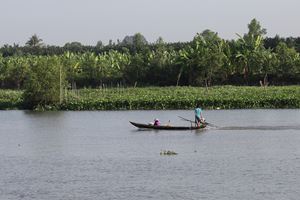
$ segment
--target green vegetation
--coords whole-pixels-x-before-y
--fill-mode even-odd
[[[162,150],[160,153],[160,155],[176,155],[179,153],[174,152],[176,151],[168,150]]]
[[[116,89],[118,88],[108,89],[87,89],[79,90],[76,94],[74,93],[68,97],[66,103],[62,105],[62,109],[67,110],[96,110],[149,109],[193,109],[198,102],[204,109],[226,109],[249,108],[300,108],[300,86],[274,87],[245,87],[226,86],[224,87],[211,87],[208,89],[201,87],[158,87],[136,88]]]
[[[212,87],[208,88],[198,87],[157,87],[135,88],[86,89],[70,91],[64,95],[64,102],[59,106],[49,106],[45,108],[40,107],[37,109],[43,109],[82,110],[124,110],[147,109],[193,109],[198,102],[204,109],[229,109],[252,108],[300,108],[300,86],[263,87],[251,87],[224,86],[220,87]],[[2,90],[0,92],[0,109],[19,109],[23,108],[22,92]]]
[[[277,36],[273,39],[265,38],[266,29],[262,28],[257,20],[253,19],[248,25],[248,32],[234,40],[225,40],[219,37],[217,33],[209,30],[196,34],[192,41],[184,43],[165,43],[161,37],[153,44],[148,43],[142,34],[138,33],[133,36],[126,36],[123,41],[116,44],[111,41],[106,47],[99,41],[95,47],[82,45],[78,42],[67,43],[64,47],[46,46],[37,35],[33,35],[28,41],[24,47],[4,45],[0,50],[0,89],[23,89],[22,104],[26,108],[44,107],[50,105],[58,108],[74,110],[91,109],[158,109],[191,108],[198,101],[207,108],[245,108],[268,107],[299,107],[297,87],[279,88],[269,86],[274,85],[296,85],[300,83],[300,39],[290,38],[284,39]],[[243,88],[214,87],[218,85],[254,86],[262,86],[267,89],[247,87]],[[147,89],[98,89],[96,88],[114,88],[147,87]],[[170,87],[172,91],[158,88],[152,88],[148,86]],[[15,104],[7,104],[7,108],[18,107],[20,100]],[[296,96],[289,94],[284,90],[292,90]],[[80,90],[80,88],[95,88],[90,90]],[[2,105],[6,105],[4,98]]]
[[[22,95],[23,92],[15,90],[0,90],[0,110],[20,109],[22,109],[23,102]]]
[[[25,108],[33,108],[37,105],[49,105],[53,104],[57,105],[61,103],[63,99],[62,98],[63,89],[65,84],[64,72],[62,69],[60,61],[57,57],[50,57],[48,58],[44,57],[38,59],[37,62],[29,63],[30,67],[27,79],[25,81],[25,89],[23,97],[24,97],[24,104]]]

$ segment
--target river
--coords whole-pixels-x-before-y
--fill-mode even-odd
[[[299,199],[300,193],[300,110],[296,109],[278,110],[261,110],[205,110],[204,115],[207,121],[214,125],[203,130],[193,131],[167,131],[139,130],[130,124],[129,120],[139,122],[149,122],[158,117],[163,124],[169,122],[175,125],[190,125],[186,122],[181,120],[178,116],[193,119],[193,110],[141,111],[74,111],[46,112],[16,111],[0,111],[0,199],[53,200],[68,200],[125,199],[129,200],[154,199],[170,200],[179,199],[220,199],[224,200],[285,199]],[[179,154],[170,156],[159,154],[164,150],[174,151]]]

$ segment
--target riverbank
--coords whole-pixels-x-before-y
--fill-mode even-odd
[[[300,108],[300,86],[277,86],[268,87],[224,86],[219,86],[210,88],[194,87],[157,87],[135,88],[121,88],[99,89],[83,89],[65,92],[64,101],[60,106],[50,106],[45,109],[74,110],[141,110],[180,109],[193,109],[198,102],[204,109],[239,109],[262,108]],[[22,91],[4,90],[0,90],[0,109],[4,110],[9,109],[22,109]]]

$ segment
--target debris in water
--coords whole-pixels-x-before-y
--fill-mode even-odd
[[[162,150],[160,153],[160,155],[176,155],[179,153],[174,152],[176,151],[166,150]]]

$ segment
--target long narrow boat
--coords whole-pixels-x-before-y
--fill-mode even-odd
[[[203,124],[198,127],[194,126],[177,126],[163,125],[155,126],[151,124],[144,124],[133,122],[130,121],[131,124],[136,127],[144,129],[150,129],[167,130],[193,130],[202,129],[206,127],[206,126],[207,125]]]

